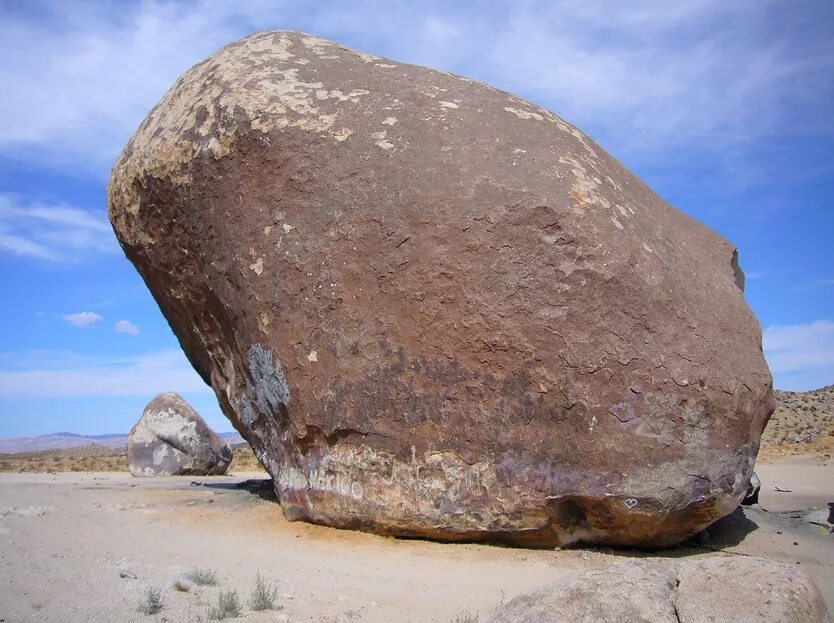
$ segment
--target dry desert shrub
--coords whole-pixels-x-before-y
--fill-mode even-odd
[[[145,615],[151,615],[156,614],[162,610],[164,606],[161,589],[154,587],[147,588],[145,593],[139,604],[138,610]]]
[[[251,448],[247,443],[243,443],[233,445],[233,459],[228,470],[230,473],[237,472],[261,472],[265,471],[262,465]]]
[[[27,472],[76,472],[99,471],[127,471],[125,449],[111,448],[95,444],[88,445],[74,448],[34,451],[0,455],[0,471]]]
[[[221,591],[218,597],[217,605],[213,607],[209,608],[208,615],[209,620],[224,620],[230,618],[237,618],[242,614],[242,610],[237,593],[237,591],[231,590],[229,591]]]
[[[275,609],[275,603],[277,599],[278,589],[274,584],[267,585],[260,573],[257,573],[256,580],[256,585],[250,597],[249,604],[252,611],[262,611]]]
[[[202,569],[196,568],[191,571],[184,576],[189,580],[200,586],[216,586],[218,583],[216,570],[210,569]]]

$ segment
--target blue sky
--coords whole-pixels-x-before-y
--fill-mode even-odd
[[[552,110],[580,127],[676,206],[712,227],[739,246],[749,302],[765,329],[765,348],[778,388],[802,390],[834,383],[834,3],[829,1],[693,0],[687,2],[571,0],[543,2],[220,2],[0,2],[0,204],[0,437],[68,430],[81,433],[127,432],[154,394],[169,389],[182,392],[217,430],[230,430],[212,395],[188,365],[157,306],[119,248],[106,220],[105,187],[112,162],[145,115],[183,71],[226,43],[263,29],[298,29],[397,60],[428,65],[492,83]]]

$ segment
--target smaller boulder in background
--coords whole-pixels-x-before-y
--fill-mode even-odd
[[[193,408],[180,396],[172,391],[160,394],[147,405],[140,419],[130,432],[127,443],[127,458],[129,471],[135,476],[188,475],[221,475],[225,473],[232,459],[232,448],[213,431]]]

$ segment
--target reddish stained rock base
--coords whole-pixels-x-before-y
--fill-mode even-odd
[[[735,509],[744,495],[763,428],[773,408],[771,377],[762,355],[760,327],[744,300],[736,249],[713,231],[671,207],[587,137],[552,113],[504,92],[457,76],[367,55],[300,32],[265,32],[229,45],[185,73],[143,122],[114,167],[109,188],[109,215],[121,244],[149,287],[195,368],[214,389],[222,408],[274,478],[286,516],[334,526],[451,540],[493,540],[532,545],[558,545],[578,541],[647,546],[673,545]]]

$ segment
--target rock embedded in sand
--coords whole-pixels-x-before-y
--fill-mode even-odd
[[[682,564],[679,577],[680,583],[675,603],[680,623],[710,623],[716,621],[743,621],[751,623],[829,623],[830,619],[820,590],[811,578],[792,564],[754,557],[733,555],[729,556],[715,556]]]
[[[129,471],[135,476],[186,475],[224,475],[232,459],[232,450],[206,423],[192,407],[179,394],[168,392],[159,395],[146,406],[142,416],[130,432],[127,443],[127,458]]]
[[[697,623],[743,621],[750,623],[829,623],[828,613],[820,590],[809,576],[789,564],[748,556],[712,556],[693,560],[651,558],[626,561],[603,569],[572,573],[541,589],[516,597],[496,611],[487,623],[619,623],[623,621],[653,623]]]
[[[570,573],[544,588],[518,596],[496,611],[489,623],[623,623],[676,623],[673,597],[677,584],[677,570],[673,562],[659,559],[649,561],[631,560],[598,570]]]
[[[184,74],[143,122],[114,167],[108,191],[110,217],[125,252],[141,273],[196,369],[214,389],[222,408],[274,478],[277,495],[288,518],[391,534],[550,545],[580,541],[653,546],[673,545],[733,510],[745,494],[763,428],[773,408],[771,377],[762,355],[760,327],[745,302],[735,248],[720,236],[667,204],[585,135],[549,111],[483,84],[453,75],[371,56],[301,32],[264,32],[229,45]]]

